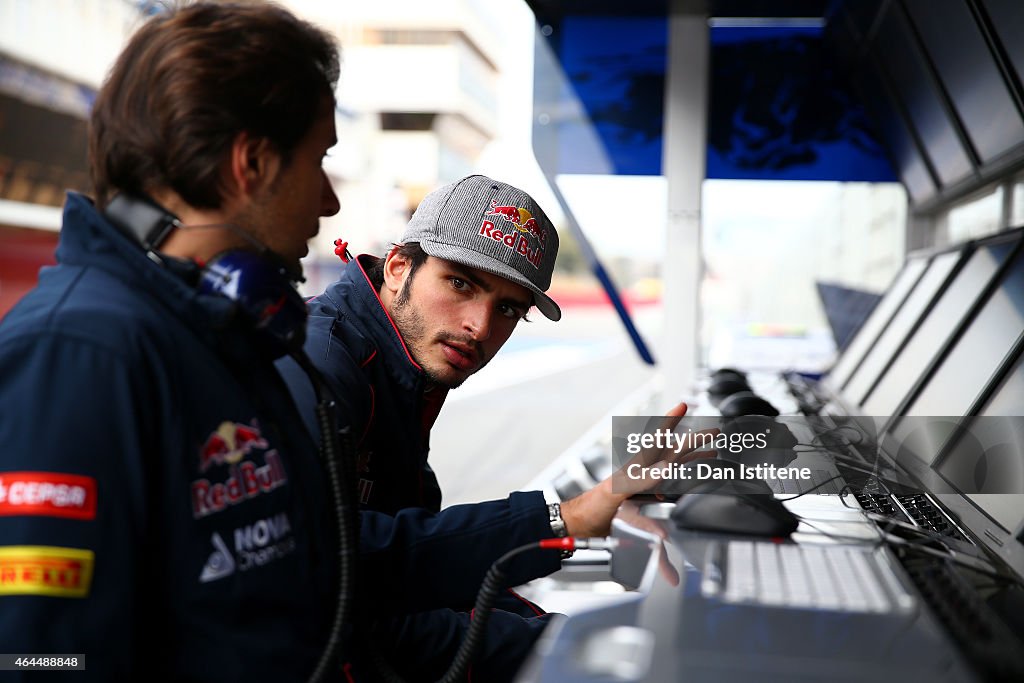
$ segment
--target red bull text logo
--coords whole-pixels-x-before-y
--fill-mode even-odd
[[[277,450],[267,451],[264,456],[265,465],[258,466],[246,458],[255,449],[265,449],[270,445],[262,436],[257,423],[254,419],[249,425],[226,421],[222,422],[201,447],[199,457],[199,470],[202,474],[215,465],[230,466],[229,477],[221,482],[211,482],[207,477],[193,481],[191,487],[193,514],[196,519],[215,513],[277,488],[288,481]]]
[[[287,482],[287,477],[279,455],[275,449],[264,453],[265,464],[258,467],[251,461],[245,461],[238,465],[231,465],[229,477],[223,482],[212,482],[207,479],[196,480],[191,484],[193,516],[197,519],[219,512],[230,506],[237,505],[249,499],[274,490]]]
[[[268,447],[268,442],[262,437],[255,419],[251,426],[227,421],[221,423],[216,431],[210,435],[200,450],[200,461],[199,468],[200,472],[205,472],[212,464],[236,464],[255,448],[264,449]]]
[[[507,223],[512,225],[513,229],[506,232],[496,227],[494,222],[484,219],[478,234],[504,244],[508,249],[513,250],[526,258],[529,263],[539,269],[544,253],[543,248],[546,244],[547,232],[527,210],[513,206],[499,206],[492,199],[491,210],[484,216],[497,216]],[[531,249],[529,235],[538,241],[541,246]]]

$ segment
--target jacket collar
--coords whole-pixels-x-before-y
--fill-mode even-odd
[[[426,375],[410,353],[396,325],[380,299],[378,292],[370,280],[368,271],[379,259],[371,255],[363,254],[354,259],[345,267],[339,280],[332,284],[317,300],[327,299],[331,308],[346,319],[360,334],[373,343],[394,380],[407,390],[424,390],[427,380]]]
[[[65,203],[62,228],[56,253],[58,262],[62,264],[100,268],[113,274],[130,285],[144,290],[188,326],[200,337],[212,345],[225,336],[231,337],[246,333],[237,321],[235,304],[223,297],[199,293],[192,281],[199,273],[193,263],[169,261],[166,267],[153,262],[141,248],[111,224],[85,195],[69,192]],[[244,349],[244,344],[233,345]]]

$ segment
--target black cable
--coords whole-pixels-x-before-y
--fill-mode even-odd
[[[1020,586],[1024,586],[1024,581],[1011,575],[1001,573],[996,569],[979,566],[971,562],[966,561],[953,551],[949,549],[944,553],[925,545],[925,540],[913,541],[888,534],[885,542],[917,552],[929,555],[960,566],[983,575],[1003,581],[1007,584]],[[977,560],[983,563],[984,560]]]
[[[864,513],[866,517],[876,523],[876,529],[880,532],[877,542],[872,545],[873,549],[888,544],[933,556],[988,576],[1002,580],[1012,584],[1024,585],[1023,581],[999,572],[998,570],[985,568],[961,558],[956,552],[942,543],[949,538],[937,532],[908,524],[887,516],[848,506],[852,510],[858,510]],[[798,520],[831,540],[865,542],[865,538],[832,533],[825,531],[814,523],[823,520],[813,520],[797,515]],[[914,533],[922,538],[909,539],[898,536],[891,531],[897,527],[908,532]],[[943,546],[944,552],[934,549],[926,544],[935,542]],[[978,562],[986,562],[979,559]]]
[[[842,479],[841,475],[835,475],[823,481],[809,489],[800,493],[787,498],[782,498],[776,499],[782,502],[791,501],[813,492],[817,489],[838,479]]]
[[[342,632],[346,623],[351,623],[354,603],[357,558],[359,543],[358,507],[355,480],[355,453],[348,428],[339,432],[336,422],[336,403],[324,394],[330,392],[322,377],[302,351],[292,352],[292,357],[306,373],[313,387],[317,403],[315,411],[320,435],[320,455],[326,469],[334,510],[338,536],[338,588],[334,614],[325,647],[309,679],[309,683],[316,683],[324,679],[332,669],[339,666],[337,660],[342,648]]]
[[[850,446],[863,444],[866,436],[858,429],[850,425],[838,425],[836,426],[816,433],[812,439],[812,443],[816,440],[822,439],[826,437],[834,435],[844,430],[851,431],[859,438],[855,441],[847,439],[845,445]],[[828,447],[823,441],[822,446]]]
[[[834,459],[842,462],[842,466],[854,470],[879,482],[888,481],[898,486],[909,486],[909,484],[881,475],[877,462],[873,465],[874,469],[868,469],[869,464],[824,445],[818,445],[799,443],[792,448],[796,453],[817,452],[826,453]]]
[[[506,576],[502,565],[510,559],[530,549],[539,548],[538,544],[534,542],[516,548],[506,553],[493,563],[485,577],[475,602],[469,627],[451,666],[439,683],[455,683],[464,679],[472,661],[483,642],[486,628],[491,613],[491,609],[498,592],[504,588]]]
[[[308,682],[315,683],[323,680],[337,660],[342,646],[342,632],[346,623],[350,623],[353,610],[359,540],[358,507],[355,478],[355,451],[348,428],[339,431],[336,424],[336,403],[326,396],[331,392],[322,376],[302,351],[295,351],[291,355],[309,377],[317,401],[316,414],[320,437],[320,453],[327,471],[333,501],[338,533],[339,552],[338,595],[327,643]],[[448,671],[439,683],[453,683],[463,680],[483,640],[493,604],[506,579],[502,565],[515,556],[531,549],[544,547],[535,542],[514,548],[494,562],[485,577],[477,597],[470,625]],[[374,647],[369,649],[371,661],[379,676],[389,683],[404,683],[402,679]]]
[[[545,549],[537,541],[517,547],[506,553],[494,562],[485,576],[475,602],[469,626],[448,670],[438,683],[455,683],[465,680],[468,670],[484,641],[486,627],[489,621],[492,607],[498,593],[505,589],[506,576],[502,565],[515,556],[532,549]],[[404,683],[404,679],[400,676],[375,647],[369,647],[370,655],[379,676],[387,683]],[[572,541],[573,539],[559,539]]]
[[[838,534],[825,531],[814,523],[824,521],[822,520],[814,520],[812,521],[807,518],[800,516],[796,516],[800,523],[805,524],[813,529],[818,533],[832,540],[847,542],[854,542],[860,545],[864,543],[870,539],[861,536],[853,536],[842,534]],[[879,534],[878,538],[874,540],[871,546],[872,550],[876,549],[882,546],[886,540],[884,536]],[[837,521],[835,520],[824,520],[826,521]]]

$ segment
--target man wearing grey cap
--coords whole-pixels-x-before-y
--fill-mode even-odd
[[[484,529],[496,539],[525,524],[537,530],[537,538],[605,535],[624,495],[612,491],[610,479],[572,501],[549,505],[539,491],[511,493],[503,507],[486,504],[452,506],[440,512],[441,490],[427,460],[430,430],[448,392],[487,364],[533,306],[552,321],[562,317],[559,307],[547,294],[558,249],[558,235],[545,213],[527,193],[507,184],[474,174],[434,191],[417,208],[401,241],[382,259],[363,254],[348,265],[339,280],[310,302],[306,350],[339,398],[339,425],[351,427],[359,457],[359,491],[363,507],[392,515],[404,508],[424,508],[436,514],[437,533],[463,534]],[[393,646],[388,655],[425,677],[442,672],[458,645],[470,617],[467,604],[452,610],[426,613],[380,626]],[[513,593],[500,603],[507,611],[496,611],[490,622],[486,650],[476,666],[483,680],[510,680],[547,620],[539,609]],[[305,375],[288,361],[279,366],[314,435],[313,396]],[[435,569],[441,582],[454,562],[488,567],[498,556],[478,535],[458,557],[446,558]],[[529,576],[540,577],[559,569],[558,554],[538,552],[523,557]]]

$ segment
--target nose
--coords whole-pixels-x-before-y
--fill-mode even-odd
[[[468,306],[464,322],[464,327],[470,334],[472,339],[479,342],[488,339],[491,334],[491,318],[492,314],[491,307],[486,303],[481,301],[477,301]]]
[[[340,209],[340,202],[325,171],[321,168],[322,182],[322,191],[320,215],[325,217],[334,215],[338,213]]]

